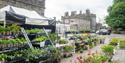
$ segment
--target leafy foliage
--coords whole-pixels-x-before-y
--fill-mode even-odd
[[[56,42],[54,41],[59,39],[59,38],[56,33],[53,33],[49,34],[49,36],[52,41],[52,42]]]
[[[43,49],[31,48],[32,49],[28,48],[30,49],[21,50],[17,51],[9,52],[6,54],[0,54],[0,61],[8,61],[8,59],[11,60],[12,58],[21,57],[26,59],[30,61],[35,61],[35,59],[40,57],[41,56],[48,53],[47,52],[47,51]]]
[[[51,54],[52,54],[52,59],[61,59],[61,51],[58,49],[52,46],[48,46],[47,48],[49,49]]]
[[[26,30],[26,32],[32,34],[42,32],[44,32],[40,29],[35,28],[35,29]]]
[[[125,2],[125,0],[114,0],[114,3],[123,2]]]
[[[21,28],[21,27],[16,24],[13,24],[9,27],[8,28],[13,32],[19,32]]]
[[[16,24],[12,24],[11,26],[7,26],[7,27],[0,26],[0,31],[1,33],[6,32],[14,32],[15,33],[20,31],[21,27]]]
[[[119,38],[112,38],[109,44],[110,45],[116,46],[119,42]]]
[[[46,54],[48,52],[42,49],[33,48],[31,49],[26,49],[21,51],[21,53],[24,55],[22,56],[30,60],[34,60],[35,57],[40,57],[42,55]]]
[[[110,7],[109,8],[108,10],[109,14],[106,18],[106,23],[115,30],[119,28],[125,29],[125,17],[124,19],[125,15],[125,2],[122,1],[124,0],[114,0],[115,3]]]
[[[5,61],[5,60],[7,57],[7,55],[5,54],[0,54],[0,61]]]
[[[44,36],[40,36],[36,38],[33,40],[35,41],[41,42],[47,40],[48,38]]]
[[[73,46],[66,46],[63,48],[64,52],[71,52],[73,50]]]
[[[105,45],[101,47],[102,51],[107,55],[112,55],[114,51],[114,46],[110,45]]]
[[[60,40],[59,39],[59,44],[64,44],[68,43],[68,41],[64,39]]]
[[[10,40],[2,39],[0,40],[0,44],[18,44],[25,43],[27,41],[23,38],[17,38],[13,39],[8,39]]]
[[[120,48],[125,48],[125,40],[121,40],[119,46],[120,44]]]
[[[103,55],[96,54],[91,57],[89,56],[83,60],[85,60],[85,63],[102,63],[107,61],[107,57]]]

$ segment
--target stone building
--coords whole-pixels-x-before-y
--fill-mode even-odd
[[[96,30],[98,30],[102,28],[103,28],[103,27],[101,23],[97,23],[96,26]]]
[[[87,9],[86,12],[87,13],[82,13],[82,12],[81,10],[78,14],[76,11],[72,11],[70,15],[69,14],[68,12],[65,12],[65,15],[61,17],[62,21],[66,24],[69,24],[70,26],[70,30],[66,30],[69,31],[78,31],[91,30],[95,30],[96,28],[96,15],[89,12],[91,11]]]
[[[13,6],[22,8],[30,10],[34,10],[35,11],[41,15],[44,16],[45,4],[45,0],[0,0],[0,8],[2,8],[8,5],[12,5]]]

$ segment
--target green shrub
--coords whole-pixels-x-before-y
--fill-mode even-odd
[[[114,51],[114,46],[110,45],[105,45],[101,47],[102,51],[107,55],[112,55]]]
[[[116,46],[118,44],[119,40],[119,38],[112,38],[110,43],[108,44],[111,45]]]
[[[125,48],[125,40],[121,40],[123,41],[120,41],[119,46],[121,48]]]

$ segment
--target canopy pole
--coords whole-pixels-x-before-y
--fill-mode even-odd
[[[49,36],[47,31],[46,31],[44,27],[43,28],[43,29],[46,35],[50,41],[52,45],[52,46],[56,48],[53,43]]]
[[[24,28],[22,26],[21,30],[24,36],[27,41],[30,48],[33,48],[32,44]]]
[[[6,25],[6,15],[7,11],[5,11],[4,14],[3,26],[5,29]]]
[[[4,25],[3,25],[5,29],[6,25],[6,20],[4,20]]]

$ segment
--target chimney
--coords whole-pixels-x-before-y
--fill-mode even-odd
[[[90,14],[90,10],[88,9],[86,9],[86,14]]]
[[[65,16],[69,16],[69,13],[67,12],[65,12]]]
[[[82,11],[80,11],[79,14],[82,14]]]
[[[76,11],[72,11],[71,14],[71,16],[75,16],[76,15]]]

